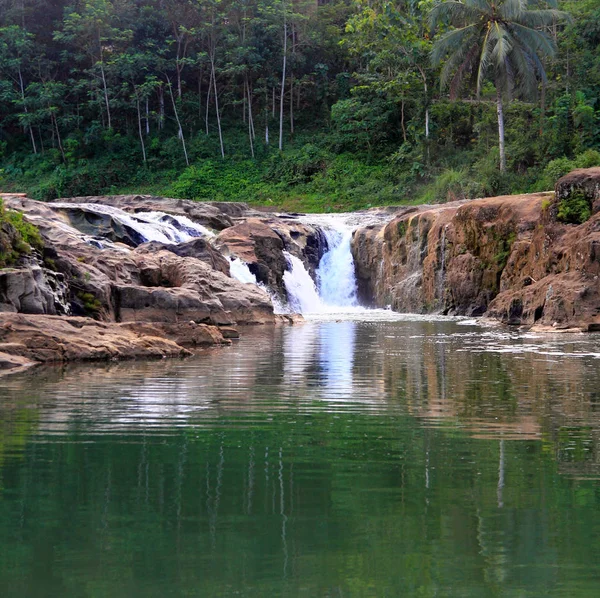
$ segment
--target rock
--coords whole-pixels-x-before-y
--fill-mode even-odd
[[[0,269],[0,312],[18,312],[32,314],[48,314],[53,315],[66,313],[64,290],[62,286],[64,276],[45,270],[35,264],[28,267],[16,269]]]
[[[217,245],[225,249],[232,255],[247,263],[251,271],[256,277],[258,281],[283,293],[283,274],[287,266],[285,258],[282,252],[284,248],[283,242],[279,235],[260,219],[256,218],[250,218],[244,222],[222,231],[217,238]]]
[[[555,200],[552,204],[551,208],[552,216],[556,218],[556,213],[558,209],[558,204],[562,201],[569,198],[576,190],[581,191],[591,207],[591,213],[596,215],[600,210],[600,167],[584,169],[577,169],[569,173],[558,180],[555,187]]]
[[[179,245],[145,244],[132,251],[121,244],[109,245],[100,250],[86,235],[66,225],[64,214],[58,213],[45,204],[21,198],[13,201],[12,207],[22,210],[28,219],[38,226],[46,244],[45,256],[55,269],[63,273],[69,287],[73,315],[88,316],[105,321],[124,321],[175,322],[191,320],[219,324],[273,322],[273,306],[267,294],[256,287],[241,283],[227,275],[229,267],[227,260],[204,239],[200,238]]]
[[[199,237],[187,242],[176,244],[167,244],[156,242],[152,242],[141,245],[135,249],[137,253],[153,253],[164,250],[169,251],[181,257],[192,257],[200,260],[206,263],[216,270],[229,276],[230,272],[229,262],[208,240],[202,237]]]
[[[354,234],[353,249],[361,295],[372,298],[372,304],[382,307],[390,304],[396,311],[437,312],[464,315],[482,315],[512,324],[569,329],[593,329],[600,316],[600,214],[596,214],[580,226],[558,223],[547,210],[555,196],[550,193],[490,198],[433,206],[420,206],[410,212],[402,212],[386,225],[361,228]]]
[[[0,377],[7,374],[20,372],[36,364],[36,362],[18,355],[13,355],[0,351]]]
[[[224,326],[220,327],[219,326],[219,330],[225,339],[239,339],[240,336],[238,330],[235,329],[235,328]]]
[[[132,213],[152,211],[162,211],[167,213],[186,216],[203,225],[216,230],[222,230],[233,225],[232,217],[242,217],[248,209],[247,205],[242,203],[210,202],[197,202],[188,200],[168,198],[146,195],[123,195],[119,196],[88,196],[57,199],[52,203],[82,203],[101,204],[119,208]]]
[[[129,327],[113,323],[100,322],[87,318],[2,313],[0,317],[0,352],[38,362],[61,362],[79,360],[93,360],[122,359],[146,357],[183,356],[191,354],[188,350],[169,339],[162,337],[159,331],[154,335],[152,330],[137,331]]]

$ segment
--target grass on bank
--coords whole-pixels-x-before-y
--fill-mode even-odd
[[[0,163],[0,188],[5,191],[23,192],[38,200],[87,195],[122,194],[145,194],[201,200],[236,201],[288,211],[331,212],[354,210],[381,205],[440,203],[459,199],[548,190],[553,188],[556,180],[573,169],[600,165],[600,152],[589,150],[571,158],[562,157],[522,172],[499,172],[496,148],[483,154],[478,148],[456,150],[452,148],[432,146],[430,155],[426,158],[422,147],[389,148],[377,154],[337,147],[326,130],[297,136],[281,154],[275,147],[257,144],[255,160],[248,156],[247,139],[233,132],[226,139],[226,159],[219,159],[216,139],[201,134],[187,142],[191,165],[185,167],[179,139],[148,140],[148,163],[140,165],[139,147],[132,138],[108,132],[94,154],[82,157],[76,143],[66,147],[66,164],[56,149],[40,154],[13,154]]]

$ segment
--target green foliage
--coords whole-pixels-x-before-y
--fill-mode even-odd
[[[0,268],[12,265],[20,256],[30,253],[34,249],[41,251],[43,248],[43,241],[38,229],[33,225],[25,220],[22,213],[11,210],[6,210],[1,198],[0,201]]]
[[[552,188],[557,178],[572,168],[599,164],[600,13],[596,2],[561,0],[558,5],[576,17],[553,28],[550,42],[541,25],[558,12],[536,12],[548,3],[497,2],[503,33],[479,39],[476,53],[460,32],[468,6],[487,14],[489,1],[463,2],[363,0],[282,4],[279,0],[259,0],[249,3],[171,0],[167,2],[115,0],[36,0],[35,5],[6,0],[7,10],[0,11],[0,180],[3,191],[23,191],[38,199],[123,192],[145,192],[203,199],[237,200],[295,210],[343,210],[382,204],[422,201],[432,202]],[[496,87],[505,91],[506,172],[499,171]],[[450,94],[467,98],[452,102],[436,83],[452,72]],[[433,6],[440,25],[438,35],[432,38],[426,17]],[[279,116],[285,40],[287,44],[282,120]],[[436,67],[430,61],[431,47],[446,58]],[[538,62],[556,44],[557,53],[551,61]],[[478,96],[460,88],[460,81],[479,89]],[[526,30],[508,24],[522,21]],[[283,152],[278,149],[281,124]]]
[[[588,168],[596,166],[600,166],[600,152],[596,150],[589,150],[571,159],[563,157],[550,161],[544,169],[541,176],[535,185],[535,190],[544,191],[553,189],[558,179],[575,169],[580,168]]]
[[[97,316],[102,307],[101,302],[91,293],[82,291],[78,291],[76,295],[82,304],[83,308],[85,312],[88,316],[93,317]]]
[[[562,199],[558,204],[557,219],[563,222],[573,224],[581,224],[586,221],[591,217],[591,207],[590,202],[582,190],[576,188],[567,197]]]

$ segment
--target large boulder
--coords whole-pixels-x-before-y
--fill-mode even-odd
[[[33,263],[26,267],[0,270],[0,312],[7,312],[35,314],[63,315],[68,312],[68,303],[65,294],[64,275],[43,268]]]
[[[592,215],[600,212],[600,167],[584,169],[577,169],[569,173],[558,180],[555,187],[555,200],[552,207],[556,211],[553,215],[555,216],[561,202],[569,200],[575,193],[579,192],[581,196],[588,204]]]
[[[100,322],[87,318],[16,314],[0,314],[0,354],[16,356],[35,362],[60,362],[80,360],[92,360],[127,359],[146,357],[184,356],[191,354],[184,346],[219,344],[230,343],[219,332],[218,328],[189,323],[172,328],[167,325],[152,326],[148,324],[121,324]],[[178,342],[168,338],[173,333]],[[10,360],[3,358],[10,365]]]
[[[244,222],[228,228],[221,232],[217,238],[217,246],[225,248],[228,253],[247,263],[251,271],[256,277],[258,281],[283,292],[283,275],[286,269],[287,265],[283,252],[284,246],[282,239],[268,224],[257,218],[250,218]]]
[[[167,244],[156,242],[152,242],[141,245],[135,249],[137,253],[155,253],[159,251],[168,251],[182,257],[191,257],[202,261],[210,265],[213,269],[229,276],[230,272],[230,268],[228,260],[216,249],[210,241],[203,237],[199,237],[190,241],[177,244]]]

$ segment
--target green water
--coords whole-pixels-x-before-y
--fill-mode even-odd
[[[252,329],[239,343],[189,359],[39,369],[0,381],[0,591],[2,596],[102,597],[161,596],[600,596],[600,337],[588,336],[539,337],[479,328],[467,323],[419,321],[383,322],[325,321],[288,328]]]

